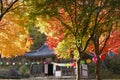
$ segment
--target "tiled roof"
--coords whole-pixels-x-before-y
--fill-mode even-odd
[[[42,47],[35,51],[27,52],[25,55],[25,57],[30,58],[40,58],[53,57],[55,56],[54,51],[55,50],[49,49],[47,45],[43,45]]]

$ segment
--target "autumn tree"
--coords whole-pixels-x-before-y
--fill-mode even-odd
[[[103,32],[107,33],[107,31],[111,31],[113,29],[111,28],[113,21],[117,18],[115,17],[114,19],[110,17],[112,17],[115,11],[115,8],[119,6],[118,3],[120,2],[116,0],[75,0],[64,0],[66,1],[60,0],[44,0],[46,1],[37,0],[32,2],[31,0],[28,2],[31,2],[32,12],[30,10],[29,14],[31,17],[31,15],[35,17],[37,21],[37,25],[40,26],[41,30],[44,31],[47,36],[47,42],[51,48],[54,48],[57,53],[56,54],[62,53],[64,54],[60,57],[63,57],[65,53],[73,54],[76,55],[77,69],[77,79],[75,80],[80,80],[80,62],[82,59],[82,57],[86,51],[86,49],[88,46],[90,41],[93,40],[93,41],[95,44],[96,46],[96,41],[94,42],[94,40],[95,40],[99,40],[95,37],[100,35],[96,34],[100,31],[100,32],[104,31]],[[99,79],[101,78],[97,77],[98,80],[101,80]],[[73,50],[72,52],[69,50]]]
[[[119,29],[118,30],[114,29],[109,32],[111,33],[107,33],[106,35],[106,33],[104,34],[104,32],[101,36],[100,38],[99,36],[99,41],[98,39],[99,43],[96,43],[96,44],[92,42],[91,43],[88,47],[87,49],[87,53],[92,54],[90,53],[94,54],[93,59],[97,59],[95,60],[94,61],[96,65],[95,72],[96,70],[96,78],[99,80],[101,79],[101,70],[100,72],[101,68],[100,69],[101,65],[101,62],[105,60],[107,55],[111,57],[112,57],[116,54],[119,54],[120,52],[119,53],[120,43],[119,45],[120,41],[119,43],[120,37],[119,38],[120,34]],[[96,50],[100,53],[98,55],[96,51],[95,52],[96,48],[96,45],[100,46],[96,49],[100,48],[98,49],[100,50]],[[109,34],[109,36],[107,35],[108,34]],[[104,35],[104,37],[102,36]],[[108,38],[109,37],[109,40]],[[94,41],[94,38],[93,39]],[[106,40],[107,39],[107,42]]]
[[[32,41],[29,35],[27,30],[24,26],[25,21],[27,20],[26,17],[22,18],[21,19],[19,15],[15,13],[16,11],[14,10],[18,8],[15,7],[18,7],[18,2],[16,5],[15,3],[19,0],[0,0],[1,1],[1,5],[0,10],[1,8],[0,19],[0,51],[1,57],[5,57],[9,58],[19,56],[25,54],[25,52],[29,51],[30,47],[32,43]],[[20,11],[22,10],[17,10]]]
[[[93,38],[92,36],[92,41],[94,45],[89,45],[93,47],[91,47],[91,52],[95,53],[95,57],[97,58],[96,67],[96,78],[97,80],[101,80],[100,73],[100,67],[101,61],[100,56],[105,55],[103,54],[110,52],[108,51],[114,50],[112,51],[118,50],[119,46],[120,48],[119,42],[120,38],[119,37],[120,34],[119,29],[119,25],[115,25],[119,23],[120,16],[119,15],[120,11],[118,7],[120,6],[120,4],[117,4],[118,3],[120,2],[118,1],[111,1],[107,3],[107,1],[101,1],[99,5],[99,8],[97,9],[98,11],[96,12],[95,23],[96,28],[95,31]],[[116,7],[115,5],[116,4]]]
[[[9,14],[9,16],[5,16],[1,22],[0,23],[1,23],[0,26],[1,26],[0,29],[0,52],[2,57],[8,57],[6,58],[14,57],[25,54],[26,51],[28,51],[32,43],[32,41],[29,36],[27,30],[22,26],[11,20],[9,19],[13,18],[13,16]],[[15,20],[16,18],[14,17],[15,22],[16,20]],[[18,22],[18,19],[17,21]]]

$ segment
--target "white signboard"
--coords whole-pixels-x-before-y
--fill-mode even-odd
[[[82,69],[88,70],[88,66],[86,64],[82,64]]]
[[[55,74],[56,77],[60,77],[61,75],[61,71],[56,71]]]
[[[81,67],[81,69],[82,73],[81,71],[82,74],[80,75],[87,77],[88,75],[88,66],[86,64],[82,64]]]
[[[48,74],[48,64],[45,64],[44,67],[44,73],[47,74]]]
[[[82,76],[88,76],[88,71],[84,70],[82,70]]]

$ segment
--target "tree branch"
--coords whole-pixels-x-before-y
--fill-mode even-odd
[[[105,40],[103,46],[100,50],[100,54],[101,54],[106,45],[108,40],[110,36],[110,32],[111,34],[113,23],[110,27],[108,34],[108,35]]]
[[[64,7],[67,11],[69,15],[70,19],[72,23],[72,26],[74,26],[74,21],[73,21],[72,16],[74,16],[72,15],[72,10],[71,7],[70,8],[68,7],[68,5],[65,0],[65,6]],[[69,9],[68,8],[69,8]]]
[[[3,12],[1,13],[0,17],[0,21],[1,21],[3,16],[8,12],[9,12],[9,11],[14,4],[18,1],[20,0],[15,0],[15,1],[11,3],[7,9]]]
[[[70,27],[70,26],[65,23],[59,18],[57,16],[58,21],[59,19],[60,21],[64,26],[64,27],[70,31],[73,35],[75,35],[71,28]]]
[[[101,17],[98,21],[99,24],[100,22],[103,18],[105,18],[106,15],[109,14],[110,11],[109,11]]]
[[[0,6],[1,8],[1,12],[0,13],[4,12],[3,11],[3,1],[1,0],[0,1],[1,6]]]

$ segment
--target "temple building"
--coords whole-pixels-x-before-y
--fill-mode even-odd
[[[76,70],[76,64],[74,63],[77,63],[73,60],[71,59],[67,60],[69,59],[66,60],[62,59],[57,59],[56,55],[54,54],[54,50],[48,48],[48,46],[44,44],[42,47],[35,51],[32,51],[25,54],[25,56],[31,64],[30,67],[30,71],[31,75],[44,76],[75,76]],[[88,67],[86,66],[84,65],[84,67]]]

